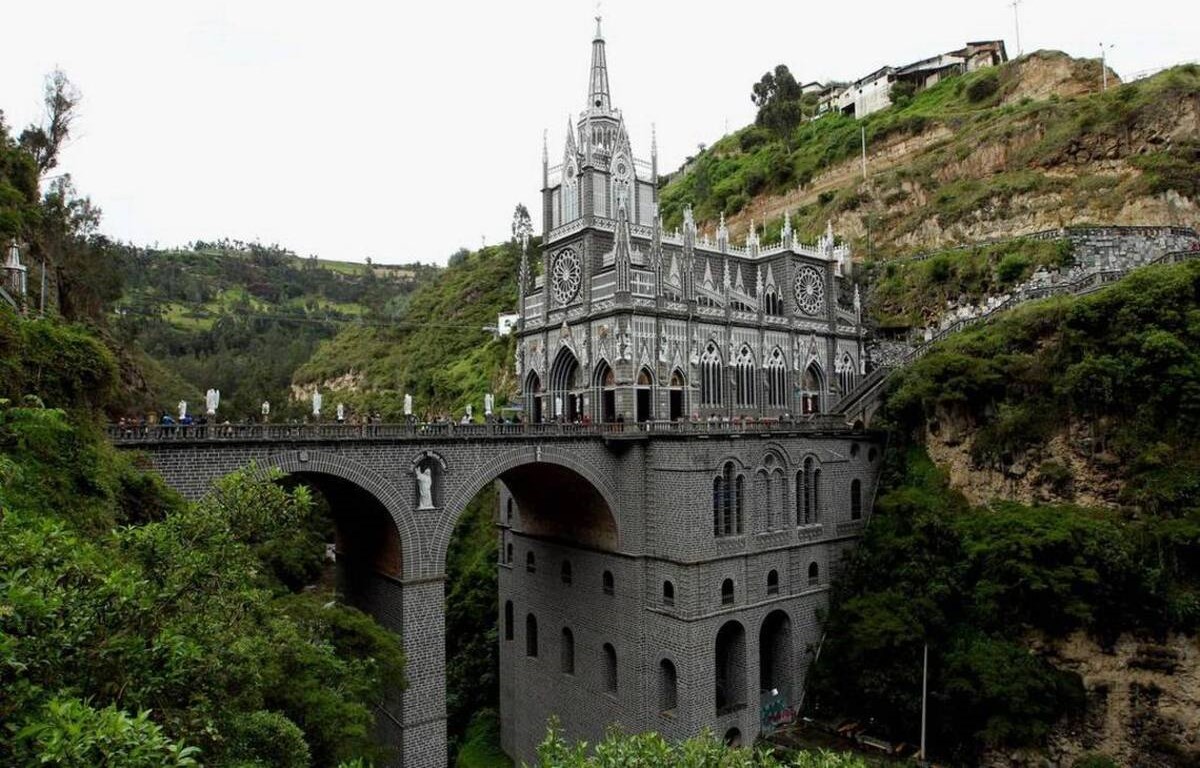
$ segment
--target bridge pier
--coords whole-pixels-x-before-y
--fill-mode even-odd
[[[444,574],[434,577],[403,582],[399,601],[388,604],[402,606],[406,679],[407,685],[401,697],[401,721],[403,733],[401,768],[426,768],[445,765],[447,757],[447,724],[445,689],[445,621]]]

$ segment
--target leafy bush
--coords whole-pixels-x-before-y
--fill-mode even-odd
[[[969,101],[973,103],[979,103],[993,96],[999,89],[999,75],[994,71],[989,71],[984,74],[972,80],[966,88],[966,95]]]
[[[626,766],[654,766],[658,768],[691,768],[697,766],[713,766],[745,768],[868,768],[863,759],[848,753],[835,753],[823,750],[801,752],[790,758],[779,757],[767,748],[736,748],[725,746],[708,733],[681,743],[670,743],[657,733],[625,735],[613,729],[590,751],[586,743],[568,744],[563,738],[556,722],[552,721],[548,734],[538,749],[537,768],[620,768]]]
[[[51,699],[17,731],[13,738],[12,765],[29,767],[51,765],[67,768],[91,768],[95,766],[120,766],[124,768],[182,768],[199,765],[196,757],[200,750],[170,739],[159,725],[151,721],[147,710],[131,716],[113,706],[97,709],[77,699]]]

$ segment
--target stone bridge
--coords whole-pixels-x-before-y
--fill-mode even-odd
[[[812,548],[858,536],[863,520],[850,517],[850,472],[865,479],[855,481],[855,494],[873,493],[877,455],[858,448],[872,439],[834,416],[816,416],[797,423],[719,424],[677,422],[630,425],[257,425],[109,427],[109,437],[118,447],[141,451],[169,485],[191,500],[202,497],[218,479],[252,463],[313,486],[329,499],[336,522],[339,592],[405,639],[408,688],[380,706],[380,738],[397,747],[402,766],[442,766],[446,758],[444,587],[447,546],[465,506],[486,486],[500,480],[509,508],[509,523],[518,542],[564,542],[621,558],[614,570],[629,584],[641,579],[628,564],[659,558],[676,564],[747,556],[791,545]],[[755,463],[765,462],[783,502],[775,501],[772,537],[735,536],[710,552],[713,534],[709,505],[717,515],[713,477],[732,464],[749,485]],[[802,460],[811,479],[812,458],[824,461],[825,481],[840,490],[828,494],[846,522],[812,526],[809,511],[782,530],[791,480]],[[680,533],[654,530],[656,517],[668,514],[671,520],[700,519],[687,529],[703,545],[667,551],[657,543]],[[822,580],[809,569],[807,581],[797,576],[797,591],[824,600],[809,588]],[[737,533],[742,534],[743,479],[737,480]],[[803,638],[797,626],[794,670],[800,673]],[[747,534],[755,527],[753,500],[747,487]],[[423,494],[417,471],[431,471],[432,484]],[[613,619],[630,627],[640,621],[641,612]],[[693,475],[695,491],[682,492],[681,478]],[[514,502],[521,519],[519,531],[511,521]],[[745,719],[740,732],[756,728],[756,719]],[[860,518],[864,500],[858,495],[854,517]],[[728,514],[732,489],[726,486],[724,505]],[[817,505],[817,489],[803,503]]]

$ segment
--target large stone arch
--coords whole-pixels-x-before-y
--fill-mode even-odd
[[[411,563],[418,562],[420,539],[418,525],[412,515],[408,505],[404,503],[401,489],[379,473],[352,459],[340,454],[327,451],[294,450],[272,455],[266,459],[260,469],[265,473],[275,469],[286,475],[302,475],[307,474],[326,475],[355,485],[375,499],[387,512],[396,526],[402,550],[402,562],[406,571]]]
[[[546,446],[525,446],[519,449],[502,453],[481,464],[463,479],[453,482],[454,488],[446,500],[440,524],[428,551],[420,562],[423,569],[421,576],[437,576],[444,572],[446,554],[454,529],[467,505],[483,488],[510,470],[529,465],[546,464],[564,468],[577,474],[592,486],[607,506],[617,529],[616,549],[621,549],[625,543],[622,538],[627,530],[618,501],[619,496],[613,479],[568,451]]]

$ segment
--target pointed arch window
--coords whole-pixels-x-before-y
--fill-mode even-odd
[[[756,374],[753,354],[748,345],[743,345],[739,351],[738,355],[734,362],[735,370],[735,405],[739,407],[754,407],[756,403],[755,392]]]
[[[818,363],[814,360],[806,366],[801,383],[801,414],[815,414],[821,412],[821,398],[824,377]]]
[[[777,346],[772,352],[766,364],[766,377],[767,405],[771,407],[782,408],[787,406],[788,396],[786,381],[786,362],[782,350]]]
[[[851,485],[850,501],[851,507],[851,520],[859,520],[862,516],[862,501],[861,480],[856,478],[852,480]]]
[[[767,315],[776,316],[784,316],[784,311],[783,302],[773,285],[766,289],[764,301],[764,310]]]
[[[740,535],[743,531],[743,504],[742,500],[744,483],[743,475],[736,472],[733,462],[727,462],[723,465],[720,475],[713,480],[713,524],[714,536],[721,537]]]
[[[796,474],[796,499],[797,525],[806,525],[820,522],[819,506],[820,496],[818,488],[820,477],[820,469],[813,457],[809,456],[804,459],[801,471]]]
[[[844,352],[838,363],[837,368],[840,390],[843,395],[847,394],[853,389],[857,379],[857,373],[855,363],[853,358],[848,352]]]
[[[711,406],[718,406],[722,404],[722,365],[719,351],[716,344],[711,341],[706,346],[700,362],[701,374],[701,382],[700,401],[702,405]]]

